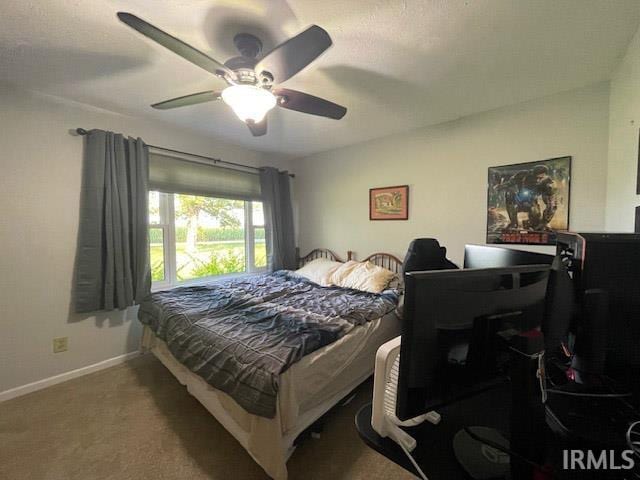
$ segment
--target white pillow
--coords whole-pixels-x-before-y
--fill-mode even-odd
[[[350,261],[337,268],[333,273],[329,279],[330,283],[345,288],[349,288],[361,290],[373,293],[379,293],[386,289],[391,281],[398,277],[395,273],[387,269],[377,266],[370,262],[358,262]]]
[[[359,264],[359,262],[350,260],[340,265],[337,269],[333,271],[328,280],[331,285],[343,286],[343,284],[350,274]]]
[[[296,274],[304,277],[320,285],[325,286],[330,285],[329,279],[335,270],[344,264],[324,258],[318,258],[306,264],[301,268],[295,271]]]

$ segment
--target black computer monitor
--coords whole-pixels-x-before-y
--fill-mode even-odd
[[[397,417],[404,420],[481,391],[495,384],[500,377],[500,354],[498,333],[510,330],[526,331],[539,326],[543,313],[549,268],[547,264],[498,268],[413,272],[405,274],[405,297],[397,397]]]
[[[506,267],[520,265],[528,265],[551,264],[554,258],[554,255],[514,249],[506,247],[469,244],[465,245],[464,262],[464,268],[487,268]]]

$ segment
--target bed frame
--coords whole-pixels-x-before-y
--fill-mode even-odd
[[[403,268],[403,261],[397,257],[391,254],[380,252],[370,255],[361,261],[365,262],[368,261],[376,265],[385,268],[392,271],[402,278]]]
[[[311,261],[322,258],[343,263],[345,261],[332,251],[328,249],[317,248],[312,250],[307,254],[301,257],[299,248],[296,248],[296,256],[298,269]],[[347,255],[347,261],[351,260],[351,256],[352,252],[348,250]]]
[[[391,254],[382,252],[378,252],[370,255],[362,260],[364,262],[369,261],[375,265],[385,268],[392,271],[402,277],[403,261]],[[301,257],[298,248],[296,250],[297,264],[299,268],[316,259],[322,258],[343,263],[345,262],[339,256],[329,249],[324,249],[320,248],[314,249],[306,255]],[[349,250],[347,253],[347,261],[355,260],[355,256],[354,252]]]

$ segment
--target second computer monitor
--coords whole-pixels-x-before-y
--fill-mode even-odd
[[[397,403],[397,414],[400,419],[408,419],[486,388],[500,372],[495,371],[492,356],[497,355],[497,331],[507,329],[527,330],[539,326],[542,317],[549,270],[549,265],[530,265],[504,268],[471,269],[452,271],[411,272],[405,275],[405,296]]]

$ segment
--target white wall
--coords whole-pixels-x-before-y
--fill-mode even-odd
[[[607,231],[632,232],[634,228],[634,215],[635,207],[640,205],[640,196],[636,195],[636,183],[638,163],[638,149],[640,122],[640,29],[630,44],[624,58],[612,76],[610,91],[609,142],[606,217]]]
[[[435,237],[448,248],[450,256],[456,262],[462,262],[464,243],[485,243],[487,167],[569,155],[573,157],[571,212],[571,228],[577,230],[602,230],[604,226],[608,133],[608,83],[602,83],[584,88],[464,118],[456,121],[318,154],[292,162],[297,175],[295,188],[299,214],[298,218],[299,244],[304,252],[317,247],[328,247],[342,254],[350,249],[362,256],[378,251],[385,251],[403,256],[410,241],[417,237]],[[410,219],[406,221],[368,221],[368,188],[410,184]],[[553,251],[552,247],[537,247],[544,251]]]
[[[70,314],[70,295],[77,234],[83,139],[69,135],[68,130],[77,127],[107,129],[142,137],[146,142],[253,165],[275,163],[259,153],[201,136],[180,131],[166,124],[137,119],[46,96],[28,93],[0,84],[0,325],[0,392],[48,377],[99,362],[137,349],[141,330],[134,311],[102,313],[96,316]],[[52,337],[69,336],[69,351],[58,354],[52,354]]]

